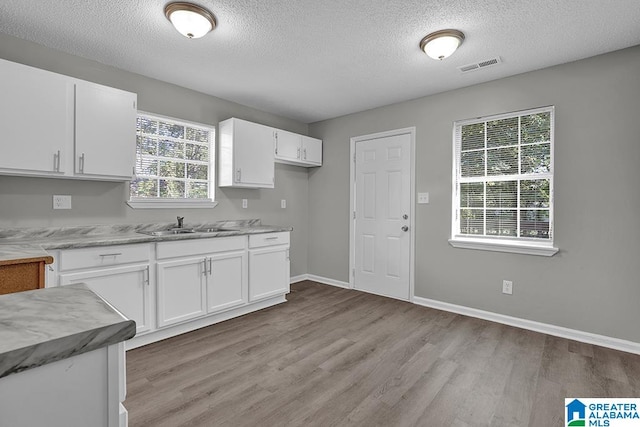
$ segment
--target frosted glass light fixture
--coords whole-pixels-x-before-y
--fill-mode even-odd
[[[457,30],[447,29],[434,32],[424,37],[420,43],[420,48],[430,57],[437,60],[441,60],[446,58],[453,54],[460,45],[461,45],[465,38],[464,34]]]
[[[167,18],[174,26],[178,32],[189,38],[201,38],[216,27],[216,21],[214,15],[204,8],[194,4],[185,2],[175,2],[166,5],[164,11]]]

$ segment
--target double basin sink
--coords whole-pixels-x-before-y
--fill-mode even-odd
[[[236,231],[239,229],[235,228],[211,227],[209,228],[201,228],[197,229],[191,228],[174,228],[165,230],[143,231],[138,231],[138,233],[143,234],[154,236],[167,236],[184,234],[205,233],[212,233],[228,231]]]

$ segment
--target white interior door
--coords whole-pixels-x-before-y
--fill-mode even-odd
[[[404,133],[391,136],[360,140],[355,143],[355,192],[354,205],[355,209],[354,222],[354,287],[361,290],[405,300],[410,300],[411,234],[409,230],[411,223],[411,134]]]

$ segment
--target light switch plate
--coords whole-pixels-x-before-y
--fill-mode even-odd
[[[418,193],[418,204],[428,204],[429,202],[429,193],[427,192],[423,192],[425,193]]]
[[[246,199],[242,199],[242,208],[246,209],[248,206],[248,200]]]
[[[72,200],[71,195],[53,195],[53,209],[72,209]]]
[[[287,200],[283,199],[281,201],[281,208],[284,209],[286,208],[286,201]]]

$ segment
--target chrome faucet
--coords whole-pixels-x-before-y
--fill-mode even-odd
[[[177,223],[177,228],[183,228],[183,225],[184,217],[177,216],[177,220],[178,224]]]

